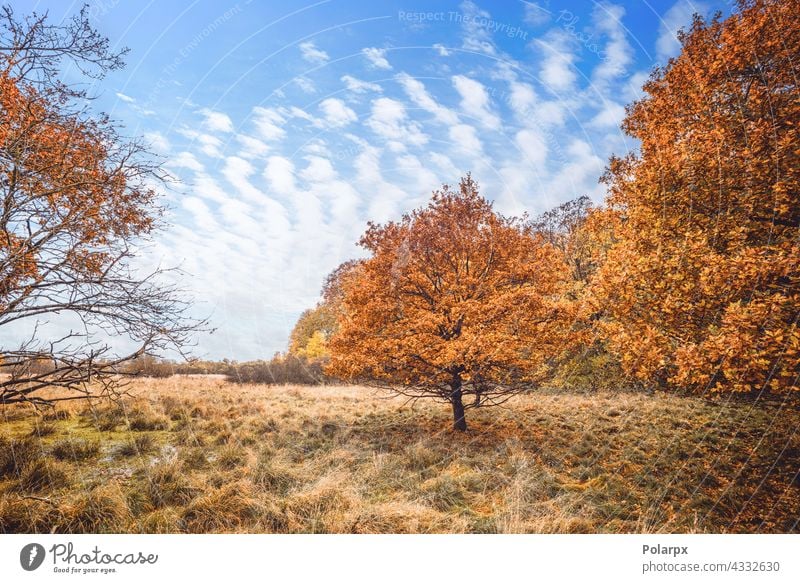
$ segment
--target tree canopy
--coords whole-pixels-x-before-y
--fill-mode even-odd
[[[595,302],[607,315],[600,324],[611,349],[619,355],[626,370],[641,379],[699,391],[780,391],[796,389],[800,365],[800,243],[800,153],[797,136],[800,113],[797,61],[800,50],[800,28],[796,23],[799,1],[752,0],[740,3],[740,13],[706,22],[697,15],[690,30],[681,35],[682,51],[663,68],[656,69],[644,87],[646,96],[629,107],[623,128],[641,142],[640,154],[612,159],[605,180],[609,186],[608,208],[618,215],[616,239],[594,283]]]
[[[466,429],[465,408],[500,403],[515,393],[535,385],[555,347],[562,322],[556,300],[567,269],[553,246],[521,219],[503,217],[479,194],[478,185],[468,174],[454,191],[446,185],[433,194],[429,204],[385,225],[371,224],[359,243],[371,254],[344,282],[343,309],[339,322],[339,330],[330,343],[331,359],[327,374],[385,386],[413,398],[435,398],[452,404],[455,429]]]

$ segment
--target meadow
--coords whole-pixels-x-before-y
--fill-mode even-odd
[[[430,401],[411,404],[363,386],[241,386],[214,376],[176,376],[163,379],[138,379],[118,403],[73,401],[39,414],[27,406],[5,407],[0,416],[0,532],[139,533],[556,533],[797,532],[800,528],[800,439],[796,401],[763,403],[628,392],[590,392],[543,390],[513,399],[500,408],[470,410],[469,432],[452,432],[450,407]]]

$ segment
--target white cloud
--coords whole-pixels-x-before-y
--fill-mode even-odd
[[[144,134],[144,138],[157,152],[162,153],[166,153],[170,148],[169,142],[165,136],[159,132],[148,132]]]
[[[484,85],[479,82],[462,75],[457,75],[452,78],[453,85],[461,96],[461,109],[468,115],[475,118],[487,128],[495,129],[499,129],[500,125],[500,119],[491,109],[489,95]]]
[[[243,195],[243,197],[252,201],[257,201],[260,197],[260,191],[246,179],[254,173],[254,169],[251,163],[244,159],[239,157],[232,156],[225,159],[225,164],[222,171],[223,175],[227,178],[230,183],[237,187],[238,191]]]
[[[602,173],[605,163],[594,150],[592,145],[584,140],[577,138],[571,138],[565,149],[565,159],[553,177],[548,182],[549,192],[558,192],[564,201],[585,194],[596,194],[602,187],[597,184],[597,178]]]
[[[268,160],[264,175],[273,190],[283,194],[287,194],[295,192],[296,188],[295,184],[294,165],[289,159],[281,156],[271,156]]]
[[[625,11],[622,6],[606,3],[596,5],[594,13],[594,20],[599,30],[609,37],[603,50],[601,63],[592,71],[596,82],[601,82],[613,79],[624,75],[633,59],[633,50],[626,37],[626,33],[622,21]]]
[[[342,100],[334,98],[329,98],[322,101],[319,106],[328,125],[334,127],[343,127],[359,119],[355,112],[345,104]]]
[[[294,82],[303,92],[311,94],[316,92],[316,88],[313,82],[309,79],[305,77],[298,77],[294,79]]]
[[[423,83],[405,73],[401,73],[396,77],[407,94],[414,104],[433,114],[437,120],[445,124],[453,124],[458,123],[458,115],[451,110],[441,105],[432,98],[425,88]]]
[[[537,101],[537,95],[533,86],[529,84],[517,81],[511,81],[510,86],[509,105],[520,119],[525,119],[532,115],[534,107]]]
[[[337,175],[329,159],[316,156],[307,156],[308,166],[302,170],[300,174],[302,178],[311,182],[328,183],[335,179]]]
[[[284,117],[273,109],[258,106],[253,108],[253,122],[259,135],[264,139],[268,141],[274,141],[282,139],[286,133],[282,126],[285,121]]]
[[[387,139],[393,140],[402,145],[412,145],[419,146],[428,142],[428,136],[423,133],[418,123],[408,120],[404,105],[400,102],[392,99],[383,97],[373,101],[371,115],[366,121],[366,125],[371,128],[373,132]]]
[[[205,232],[210,233],[216,232],[219,228],[219,226],[208,206],[199,198],[191,196],[183,197],[181,202],[184,209],[192,214],[196,225]]]
[[[438,169],[441,176],[447,177],[446,181],[453,180],[457,177],[463,174],[463,172],[457,168],[451,159],[446,155],[436,152],[429,152],[427,155],[433,165]],[[439,184],[432,184],[428,186],[431,190]]]
[[[270,148],[267,144],[260,140],[251,136],[244,134],[236,134],[236,140],[241,144],[241,148],[239,155],[249,159],[254,158],[262,157],[268,153]]]
[[[446,47],[442,44],[438,43],[432,44],[432,48],[436,49],[439,55],[445,57],[445,56],[449,56],[451,55],[451,51]]]
[[[365,216],[374,217],[372,220],[379,222],[397,218],[401,211],[400,205],[406,196],[405,191],[384,179],[381,169],[381,150],[368,145],[356,158],[354,166],[356,170],[356,183],[362,192],[379,193],[379,196],[372,196],[366,200],[367,205]]]
[[[542,6],[541,3],[525,1],[524,10],[524,22],[533,26],[539,26],[549,21],[551,17],[550,11]]]
[[[663,15],[659,29],[659,35],[656,42],[657,57],[661,60],[665,60],[678,54],[680,50],[680,44],[677,38],[677,32],[682,28],[691,25],[693,13],[705,13],[708,9],[705,3],[701,2],[693,2],[690,0],[679,0]]]
[[[204,168],[192,153],[186,151],[182,151],[175,156],[171,157],[168,163],[171,166],[177,168],[183,168],[198,172],[203,171]]]
[[[192,193],[209,200],[218,203],[223,203],[228,200],[229,196],[218,184],[213,178],[209,176],[201,169],[194,177],[189,185]]]
[[[369,48],[364,48],[361,53],[367,58],[373,68],[388,70],[392,69],[391,65],[385,57],[386,50],[373,47]]]
[[[340,79],[347,87],[347,89],[355,93],[365,93],[369,91],[382,92],[382,88],[378,84],[361,80],[349,75],[343,75]]]
[[[291,106],[286,112],[286,116],[298,118],[313,122],[314,120],[313,116],[301,109],[295,106]]]
[[[299,46],[303,59],[314,64],[321,64],[327,62],[330,57],[325,51],[318,49],[313,41],[307,41],[299,44]]]
[[[476,157],[482,155],[483,149],[481,142],[474,127],[466,124],[459,124],[450,128],[448,134],[450,141],[457,151]]]
[[[135,99],[131,97],[120,92],[117,92],[116,95],[119,99],[127,103],[131,103],[135,102]]]
[[[556,92],[565,91],[572,89],[577,79],[574,63],[576,56],[572,50],[570,38],[563,31],[551,31],[542,39],[538,39],[536,42],[543,56],[540,72],[541,79],[547,87]]]
[[[618,103],[611,101],[605,101],[603,109],[588,123],[592,126],[602,128],[619,127],[625,115],[625,107]]]
[[[224,113],[215,111],[208,109],[203,109],[199,112],[204,116],[203,127],[210,131],[227,133],[233,131],[233,124],[229,116]]]
[[[204,133],[185,127],[178,129],[178,133],[188,138],[199,145],[201,151],[207,156],[217,158],[222,157],[221,148],[222,144],[222,140],[216,136]]]
[[[321,188],[321,197],[324,196],[331,212],[331,220],[330,224],[335,227],[335,231],[344,232],[354,239],[358,236],[358,229],[354,230],[354,226],[353,217],[357,215],[358,208],[362,198],[361,194],[357,191],[347,182],[340,180],[334,180],[320,184]]]
[[[467,0],[460,5],[462,16],[463,48],[467,50],[483,53],[490,55],[496,55],[498,52],[493,42],[491,33],[489,28],[482,23],[491,22],[491,17],[488,12],[479,8],[474,2]]]
[[[325,142],[321,139],[314,139],[309,142],[303,146],[303,150],[305,153],[328,157],[331,155],[330,150]]]
[[[414,181],[413,190],[426,199],[433,188],[438,186],[439,180],[436,174],[431,171],[417,156],[410,154],[405,154],[397,157],[396,161],[397,167],[400,170],[407,176],[411,177]]]
[[[540,133],[532,129],[522,129],[515,136],[515,143],[522,153],[527,162],[535,166],[542,166],[546,161],[548,149],[547,145]]]

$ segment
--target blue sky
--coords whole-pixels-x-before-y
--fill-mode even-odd
[[[197,298],[196,314],[210,315],[215,334],[198,338],[197,356],[244,360],[267,357],[284,348],[298,313],[316,303],[323,276],[340,263],[361,253],[355,243],[369,221],[387,221],[425,202],[434,188],[471,171],[498,210],[507,214],[536,214],[584,193],[601,202],[604,192],[598,180],[610,154],[624,154],[637,146],[618,129],[626,104],[636,98],[651,69],[677,52],[676,30],[690,22],[692,12],[729,11],[724,1],[538,2],[372,2],[336,0],[314,2],[122,1],[103,0],[89,4],[93,24],[118,47],[130,47],[126,69],[113,73],[92,89],[96,106],[124,124],[127,135],[144,135],[181,183],[165,192],[169,225],[143,253],[142,264],[179,265],[189,274],[181,282]],[[48,10],[56,21],[77,11],[80,4],[24,2],[14,6],[19,13]]]

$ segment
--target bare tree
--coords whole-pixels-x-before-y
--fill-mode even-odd
[[[592,209],[592,200],[584,195],[566,202],[538,216],[531,221],[531,226],[534,231],[542,234],[562,255],[566,263],[570,266],[572,279],[585,283],[595,267],[592,263],[592,255],[590,242],[586,240],[586,235],[580,231]]]
[[[9,6],[0,10],[0,207],[0,334],[7,338],[9,329],[28,331],[14,348],[0,347],[0,404],[27,402],[37,406],[97,394],[113,395],[121,388],[120,365],[138,356],[170,349],[182,351],[205,322],[187,317],[189,303],[179,288],[164,283],[165,269],[142,275],[131,265],[135,250],[160,223],[162,213],[156,190],[167,177],[142,141],[124,138],[107,116],[93,114],[86,104],[90,98],[85,89],[62,82],[58,71],[65,61],[73,61],[88,78],[101,79],[107,71],[123,67],[122,52],[110,52],[108,40],[97,33],[89,23],[86,8],[65,23],[51,25],[46,14],[18,18]],[[121,354],[113,350],[106,339],[122,336],[135,348]],[[65,317],[73,328],[53,337],[53,329],[63,328]],[[50,386],[66,390],[42,391]]]

